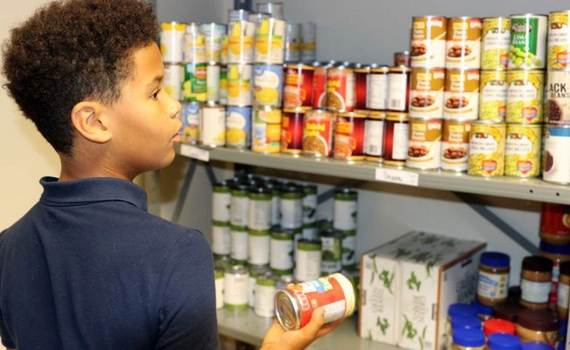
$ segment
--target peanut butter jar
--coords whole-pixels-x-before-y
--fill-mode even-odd
[[[553,263],[549,258],[538,256],[530,256],[523,259],[521,277],[521,289],[522,293],[519,301],[524,307],[535,310],[548,309],[551,287]]]
[[[516,329],[516,334],[524,341],[522,342],[536,341],[548,344],[553,345],[559,340],[559,323],[558,319],[554,313],[548,310],[531,310],[527,309],[519,312],[518,323]]]

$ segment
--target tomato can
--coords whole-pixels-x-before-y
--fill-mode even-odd
[[[281,146],[281,132],[282,110],[270,107],[263,107],[261,108],[254,108],[252,114],[252,151],[259,153],[276,153],[280,152]]]
[[[299,107],[295,109],[291,110],[284,109],[282,117],[281,153],[297,155],[302,153],[303,145],[303,122],[305,111]]]
[[[368,96],[370,73],[372,66],[368,65],[369,66],[363,66],[359,68],[354,69],[355,84],[354,85],[354,105],[355,111],[360,112],[366,111],[368,108]]]
[[[228,63],[242,64],[249,63],[253,63],[253,52],[255,29],[255,23],[244,20],[237,20],[228,22]]]
[[[248,300],[249,294],[249,276],[247,268],[241,265],[234,265],[224,270],[224,308],[231,310],[246,310],[249,306]]]
[[[326,83],[326,91],[324,101],[326,107],[338,111],[354,111],[354,70],[342,64],[330,68],[327,70]]]
[[[507,73],[507,108],[506,123],[541,123],[543,119],[543,106],[544,84],[544,71],[540,70],[509,70]]]
[[[567,69],[570,62],[570,38],[569,17],[570,11],[566,10],[567,11],[554,11],[550,12],[548,20],[547,67],[549,69]]]
[[[347,112],[349,113],[338,113],[334,125],[333,157],[336,159],[340,159],[348,161],[355,161],[364,160],[364,132],[366,117],[366,113]]]
[[[183,100],[182,95],[182,84],[184,80],[184,68],[182,64],[174,64],[164,63],[164,88],[168,95],[174,99],[179,101]]]
[[[384,121],[387,115],[383,112],[371,111],[368,115],[365,124],[364,147],[365,160],[373,162],[380,162],[382,159],[384,128]]]
[[[164,22],[160,24],[160,49],[163,63],[183,63],[183,38],[186,27],[186,23],[174,22]]]
[[[204,34],[200,32],[198,23],[188,23],[186,26],[184,35],[183,36],[183,61],[187,63],[206,63],[206,52],[205,39]]]
[[[283,109],[292,109],[299,108],[310,109],[313,101],[313,78],[315,71],[314,67],[304,64],[287,64],[284,68]]]
[[[230,257],[238,263],[243,264],[247,263],[248,255],[248,248],[249,240],[247,228],[238,227],[231,225],[230,228]]]
[[[303,148],[303,155],[318,157],[326,157],[330,156],[332,152],[333,130],[333,123],[335,119],[336,113],[332,111],[324,109],[313,109],[306,112],[303,124],[303,140],[302,144]]]
[[[466,69],[480,69],[481,47],[482,22],[481,18],[465,17],[455,17],[448,19],[447,24],[446,56],[445,67],[449,69],[455,68]]]
[[[566,126],[547,126],[547,131],[545,137],[543,163],[543,180],[549,182],[560,184],[570,184],[570,127]]]
[[[295,278],[297,281],[304,282],[315,279],[321,276],[322,243],[320,240],[313,240],[299,239],[296,244],[295,259]]]
[[[409,118],[406,114],[390,113],[386,113],[386,117],[384,126],[382,163],[388,165],[403,166],[407,157],[409,128]]]
[[[200,111],[201,107],[199,103],[195,102],[188,103],[181,103],[181,109],[180,114],[182,121],[183,125],[182,138],[182,142],[188,144],[198,144],[199,140],[200,118]]]
[[[409,111],[410,117],[442,118],[443,112],[443,95],[445,83],[445,69],[441,68],[412,68],[411,75]]]
[[[445,86],[443,116],[444,119],[453,118],[457,118],[469,120],[474,120],[478,119],[479,99],[480,71],[476,69],[454,69],[447,70]]]
[[[227,106],[226,119],[225,123],[226,125],[226,147],[235,148],[245,149],[251,147],[251,129],[252,107],[248,106]]]
[[[226,110],[224,106],[213,104],[206,104],[201,107],[200,114],[199,145],[208,147],[225,146],[225,128]]]
[[[197,101],[198,102],[206,102],[207,96],[207,63],[183,63],[184,73],[182,87],[182,99],[187,102]]]
[[[387,107],[389,111],[407,113],[408,111],[410,91],[411,70],[409,67],[402,66],[398,67],[389,67],[388,82]]]
[[[284,78],[283,65],[278,65],[254,64],[253,87],[253,104],[258,107],[265,106],[275,107],[277,108],[282,106],[282,100],[283,82]]]
[[[349,231],[356,230],[357,226],[357,210],[358,192],[349,188],[340,188],[335,190],[333,197],[333,229],[341,231]]]
[[[280,199],[280,212],[281,216],[280,223],[281,228],[286,229],[297,229],[302,227],[303,223],[303,200],[304,194],[302,188],[294,184],[287,184],[281,188]]]
[[[442,146],[441,165],[441,169],[458,172],[463,172],[468,170],[469,133],[471,129],[471,121],[456,119],[443,120]]]
[[[281,274],[294,268],[293,251],[294,253],[294,240],[295,232],[291,229],[284,229],[280,227],[275,227],[271,229],[270,236],[271,236],[270,249],[270,267],[272,272]]]
[[[246,64],[228,64],[227,81],[227,104],[237,106],[249,106],[253,104],[251,83],[252,85],[253,71],[253,66]]]
[[[545,62],[546,54],[547,28],[548,16],[544,15],[530,14],[523,14],[521,15],[514,15],[510,16],[511,22],[511,39],[509,49],[509,69],[523,68],[530,69],[543,69],[546,67]]]
[[[410,54],[411,58],[410,67],[436,68],[445,67],[447,27],[447,18],[438,16],[427,16],[423,17],[413,17],[412,22],[412,33]]]
[[[419,118],[411,117],[409,124],[408,155],[405,163],[406,167],[420,169],[439,169],[441,164],[441,149],[442,123],[442,119]]]
[[[213,221],[212,226],[212,251],[215,257],[230,256],[231,249],[231,245],[230,241],[231,237],[231,230],[229,222]]]
[[[285,330],[295,330],[304,327],[310,320],[313,312],[316,307],[323,307],[325,310],[325,323],[337,320],[352,315],[355,309],[356,301],[353,284],[345,276],[339,273],[336,273],[331,275],[307,282],[291,286],[277,292],[275,296],[275,311],[278,321]]]
[[[469,137],[469,156],[468,160],[469,164],[468,171],[468,175],[491,176],[502,176],[504,173],[504,158],[505,144],[506,124],[502,122],[482,121],[478,120],[472,122]]]
[[[482,70],[481,72],[479,92],[479,120],[505,121],[507,111],[507,93],[508,89],[507,78],[507,72],[503,70]]]
[[[205,44],[206,48],[206,62],[220,63],[221,61],[222,42],[225,35],[227,31],[227,25],[222,23],[204,23],[200,25],[200,30],[204,35]]]
[[[256,26],[255,44],[254,53],[254,62],[265,64],[284,64],[284,50],[285,28],[286,23],[283,20],[274,18],[261,18]]]
[[[318,234],[322,243],[321,273],[327,275],[342,271],[342,242],[344,237],[342,233],[338,231],[330,230],[332,231],[323,231]]]
[[[570,71],[566,70],[559,70],[549,69],[548,73],[546,93],[546,118],[547,124],[556,125],[570,125]]]
[[[368,108],[373,110],[384,111],[388,109],[388,100],[389,78],[389,72],[390,68],[387,66],[382,66],[378,67],[375,67],[370,70],[368,82],[367,107]]]
[[[481,55],[481,69],[486,70],[507,70],[509,59],[510,32],[511,23],[509,17],[488,17],[483,19],[482,26]]]
[[[279,277],[270,273],[265,273],[257,276],[256,281],[254,286],[255,290],[254,299],[255,297],[254,313],[258,316],[268,318],[274,317],[274,300],[275,294],[277,290],[277,285]]]
[[[570,205],[561,204],[547,203],[541,203],[540,224],[540,238],[550,244],[565,245],[570,244]]]
[[[506,130],[505,155],[505,175],[509,176],[526,177],[535,177],[540,175],[541,163],[542,127],[540,124],[522,124],[508,123]]]

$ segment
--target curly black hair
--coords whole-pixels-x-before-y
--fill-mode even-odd
[[[11,31],[11,37],[3,44],[3,73],[6,79],[4,86],[15,100],[25,117],[32,120],[39,131],[58,153],[71,156],[73,147],[73,128],[70,118],[70,113],[76,104],[88,98],[111,104],[119,99],[123,84],[132,73],[134,51],[156,41],[159,33],[159,26],[152,5],[143,0],[62,0],[52,2],[37,10],[33,16]]]

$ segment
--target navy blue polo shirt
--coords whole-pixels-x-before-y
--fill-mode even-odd
[[[40,200],[24,217],[0,234],[0,327],[3,345],[20,350],[35,349],[94,349],[218,349],[219,345],[217,330],[212,253],[209,244],[200,232],[177,225],[147,213],[147,194],[138,186],[128,181],[108,178],[97,178],[59,183],[56,178],[44,177],[40,182],[44,188]]]

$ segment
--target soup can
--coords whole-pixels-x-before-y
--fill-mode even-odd
[[[390,111],[407,113],[408,111],[410,91],[410,82],[411,70],[409,67],[401,66],[399,67],[390,67],[388,75],[388,95],[387,93],[388,110]]]
[[[279,290],[275,296],[275,313],[280,324],[286,330],[294,330],[302,328],[309,323],[313,312],[316,307],[323,307],[325,310],[325,323],[351,316],[355,309],[356,301],[353,284],[345,276],[339,273],[336,273],[331,275],[319,278],[315,280],[287,287],[283,290]]]
[[[203,63],[186,63],[183,65],[184,69],[184,73],[182,87],[182,99],[187,102],[206,102],[207,96],[207,64]]]
[[[270,273],[262,274],[257,276],[255,286],[255,300],[254,313],[258,316],[268,318],[274,317],[274,306],[275,294],[277,290],[277,285],[279,277]]]
[[[280,212],[281,216],[280,223],[281,228],[286,229],[297,229],[302,227],[303,221],[303,200],[304,194],[302,188],[293,183],[282,186],[280,197]]]
[[[206,99],[207,103],[219,103],[220,99],[220,82],[221,66],[218,64],[208,64],[207,68],[206,83]]]
[[[364,66],[359,68],[354,69],[355,84],[354,85],[354,108],[356,112],[366,112],[368,108],[368,98],[369,82],[371,66]]]
[[[481,75],[479,93],[479,120],[505,121],[507,106],[507,93],[508,89],[507,78],[507,72],[503,70],[482,70]]]
[[[287,154],[298,155],[302,153],[303,129],[303,122],[305,111],[299,107],[292,110],[283,109],[282,119],[281,152]]]
[[[252,151],[259,153],[276,153],[280,152],[281,146],[281,132],[282,110],[270,107],[264,107],[262,108],[254,108],[252,118]]]
[[[332,111],[324,109],[313,109],[306,112],[303,122],[303,140],[302,144],[303,150],[303,155],[318,157],[326,157],[330,156],[332,152],[333,130],[333,121],[334,123],[336,113]]]
[[[514,15],[510,16],[511,22],[511,40],[509,50],[509,69],[521,68],[532,69],[543,69],[546,67],[545,62],[546,54],[547,28],[548,16],[544,15],[530,14],[523,14],[521,15]]]
[[[265,64],[284,64],[284,58],[285,21],[275,18],[264,18],[259,20],[256,27],[254,54],[254,62]]]
[[[202,105],[200,112],[200,116],[199,145],[208,147],[225,146],[225,128],[226,110],[224,106],[213,104]]]
[[[417,118],[411,117],[409,124],[408,154],[405,165],[410,168],[423,169],[439,169],[441,164],[441,149],[442,123],[442,119]]]
[[[413,68],[411,72],[410,98],[409,105],[409,113],[410,117],[442,118],[443,112],[443,98],[445,82],[445,69],[441,68]]]
[[[255,29],[255,23],[244,20],[237,20],[228,23],[228,63],[233,64],[242,64],[253,63],[253,52]]]
[[[465,17],[448,18],[447,25],[446,56],[445,67],[449,69],[455,68],[464,69],[480,69],[481,47],[482,21],[481,18]]]
[[[253,66],[246,64],[228,64],[227,81],[227,104],[237,106],[249,106],[253,104],[252,93]]]
[[[227,31],[227,25],[222,23],[204,23],[200,25],[200,30],[204,35],[205,44],[206,48],[206,61],[209,62],[220,63],[221,61],[222,42],[225,35]]]
[[[182,103],[181,114],[183,124],[182,141],[183,143],[192,144],[198,144],[199,140],[200,118],[200,111],[201,107],[199,103],[195,102],[188,103]]]
[[[315,71],[314,67],[304,64],[287,64],[284,68],[283,109],[290,109],[301,108],[310,109],[313,101],[313,78]]]
[[[454,69],[447,70],[445,86],[443,116],[444,119],[455,119],[476,120],[478,117],[479,103],[479,95],[480,73],[478,69]]]
[[[301,60],[302,62],[312,61],[316,60],[316,47],[317,39],[316,41],[317,31],[316,33],[317,27],[316,23],[309,22],[301,23],[302,38],[303,44],[302,42]]]
[[[319,236],[322,243],[322,250],[321,273],[327,275],[337,272],[340,272],[342,269],[342,255],[343,251],[342,242],[344,237],[342,233],[338,231],[324,231],[319,233]]]
[[[174,64],[164,63],[164,88],[168,95],[174,99],[179,101],[183,100],[182,95],[182,84],[184,80],[184,68],[182,64]]]
[[[355,161],[364,160],[364,132],[366,117],[367,115],[363,113],[350,112],[346,113],[338,113],[334,125],[333,158],[349,161]]]
[[[390,113],[386,113],[384,128],[383,143],[383,150],[382,163],[387,165],[402,166],[404,165],[407,158],[409,127],[409,118],[406,114]]]
[[[505,144],[506,124],[503,122],[481,121],[472,121],[469,137],[469,158],[468,175],[491,176],[502,176],[504,173],[504,158]]]
[[[570,184],[570,126],[553,126],[549,125],[546,132],[544,144],[543,171],[543,180],[549,182],[560,184]]]
[[[570,125],[570,71],[566,70],[556,70],[550,69],[548,72],[548,82],[546,90],[546,118],[547,124],[556,125]]]
[[[185,32],[183,36],[183,61],[186,63],[206,63],[206,52],[205,39],[204,34],[200,32],[199,28],[199,24],[195,23],[188,23],[185,29]]]
[[[548,70],[567,69],[570,62],[570,32],[568,19],[570,11],[556,11],[550,12],[548,20],[547,66]]]
[[[230,256],[231,248],[231,231],[229,222],[225,222],[213,221],[212,226],[212,251],[215,257]]]
[[[325,107],[341,112],[354,110],[354,70],[351,68],[341,64],[330,68],[327,71],[326,82]]]
[[[270,249],[270,267],[272,271],[283,272],[287,272],[294,268],[293,251],[294,253],[294,240],[295,232],[291,229],[284,229],[280,227],[275,227],[271,229],[270,236],[271,236]]]
[[[183,63],[183,38],[186,27],[186,23],[174,22],[164,22],[160,24],[160,49],[163,63]]]
[[[507,108],[506,123],[541,123],[543,119],[543,106],[544,84],[544,71],[540,70],[509,70],[507,73]]]
[[[505,175],[509,176],[524,177],[535,177],[540,175],[541,165],[542,125],[538,124],[520,124],[508,123],[506,130],[505,155]]]
[[[365,124],[364,147],[365,161],[380,162],[382,159],[383,148],[384,126],[386,115],[384,112],[371,111],[368,115]]]
[[[349,188],[340,188],[335,190],[333,197],[333,229],[341,231],[349,231],[356,230],[357,226],[357,208],[358,192]]]
[[[482,26],[481,55],[481,70],[506,70],[509,62],[510,29],[511,23],[509,17],[488,17],[483,19]]]
[[[301,23],[286,23],[285,35],[284,50],[284,62],[299,62],[301,58],[302,45],[301,28]]]
[[[239,265],[234,265],[224,270],[224,308],[231,310],[246,310],[249,306],[248,298],[249,296],[249,275],[246,267]]]
[[[322,244],[320,240],[313,240],[299,239],[296,244],[295,259],[295,280],[302,282],[313,280],[321,276]]]
[[[253,99],[254,106],[260,107],[262,106],[281,107],[282,103],[282,97],[284,74],[282,65],[276,65],[254,64],[253,89]]]
[[[441,169],[444,170],[459,172],[463,172],[468,170],[469,135],[471,128],[471,121],[456,119],[443,120],[443,127],[442,142]]]
[[[230,228],[230,258],[241,264],[245,264],[248,258],[248,254],[249,240],[247,228],[238,227],[231,225]]]
[[[447,20],[445,17],[437,16],[425,16],[421,17],[412,17],[412,33],[410,54],[411,58],[411,67],[436,68],[445,67],[446,52]]]
[[[388,109],[388,100],[389,78],[389,66],[379,66],[371,69],[369,75],[368,84],[367,104],[367,108],[374,110],[380,111],[384,111]]]

